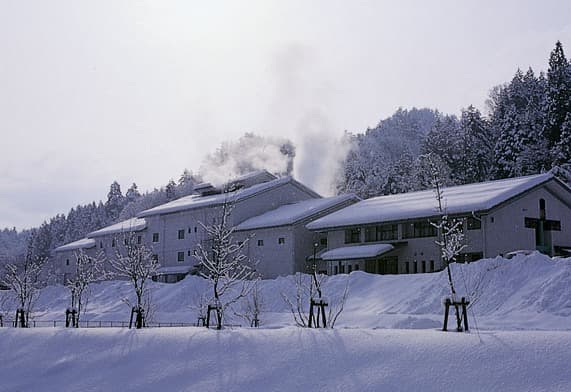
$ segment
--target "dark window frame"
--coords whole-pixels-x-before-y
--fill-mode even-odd
[[[350,229],[346,229],[345,232],[345,242],[346,244],[353,243],[360,243],[361,241],[361,228],[352,228]]]
[[[480,230],[481,228],[481,219],[474,217],[469,217],[466,219],[467,223],[467,230]]]

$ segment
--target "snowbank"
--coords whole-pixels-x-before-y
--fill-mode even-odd
[[[469,313],[471,326],[486,330],[571,330],[571,259],[551,259],[538,253],[528,256],[518,256],[510,260],[500,258],[484,260],[466,265],[453,265],[453,274],[459,295],[467,295],[473,303]],[[349,297],[337,326],[351,328],[381,328],[432,329],[441,327],[443,315],[442,298],[449,294],[446,272],[426,274],[394,275],[374,275],[357,271],[347,275],[329,276],[324,285],[324,293],[332,302],[341,297],[346,284],[349,283]],[[207,280],[194,276],[190,276],[176,284],[152,283],[153,297],[156,307],[154,319],[161,322],[197,322],[196,306],[200,295],[208,291]],[[130,309],[122,299],[133,299],[128,282],[104,282],[93,286],[87,314],[84,320],[99,320],[128,321]],[[262,326],[274,328],[294,325],[290,312],[282,297],[282,293],[294,298],[295,287],[292,276],[262,281],[260,286],[264,307]],[[63,320],[69,297],[67,290],[59,285],[44,289],[36,307],[35,320]],[[228,322],[244,324],[243,320],[236,318]],[[0,290],[0,296],[8,294]]]

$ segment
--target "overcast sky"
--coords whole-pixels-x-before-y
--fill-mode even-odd
[[[558,38],[571,54],[571,1],[565,1],[413,1],[160,1],[0,1],[0,227],[28,228],[59,212],[66,212],[75,205],[105,198],[110,183],[117,179],[125,190],[134,180],[142,191],[163,185],[172,177],[176,179],[185,167],[197,171],[203,156],[225,140],[236,138],[246,131],[288,137],[299,143],[308,128],[337,137],[345,130],[360,132],[393,113],[398,107],[432,107],[453,114],[472,103],[482,109],[490,87],[509,80],[517,68],[546,69],[548,55]]]

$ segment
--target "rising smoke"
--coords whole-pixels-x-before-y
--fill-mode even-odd
[[[291,141],[284,138],[266,137],[251,133],[247,133],[237,140],[224,142],[215,152],[206,156],[200,168],[200,173],[203,178],[215,185],[219,186],[234,177],[254,171],[264,169],[278,176],[291,175],[293,168],[293,160],[295,156],[295,149]]]
[[[225,142],[215,153],[209,155],[203,162],[200,172],[204,179],[217,185],[226,182],[230,178],[254,170],[265,169],[277,175],[290,174],[322,195],[329,196],[335,194],[336,186],[340,177],[346,157],[352,147],[348,138],[330,119],[328,109],[336,105],[328,105],[335,90],[330,83],[321,79],[323,74],[316,66],[315,49],[299,44],[289,44],[277,49],[270,71],[274,82],[268,107],[260,128],[267,129],[270,136],[262,136],[248,133],[236,141]]]

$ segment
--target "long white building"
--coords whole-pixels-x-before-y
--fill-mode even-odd
[[[353,195],[323,198],[312,190],[290,177],[277,178],[264,170],[238,178],[225,185],[229,192],[223,192],[209,184],[202,184],[196,188],[197,193],[142,212],[135,218],[89,233],[88,237],[55,249],[61,279],[74,271],[74,253],[81,249],[90,254],[100,254],[108,259],[114,257],[118,240],[127,233],[136,236],[137,241],[152,249],[161,266],[156,280],[175,283],[194,269],[197,263],[194,253],[199,245],[207,247],[209,239],[204,228],[220,219],[223,203],[233,205],[229,223],[235,228],[234,241],[248,241],[243,252],[257,263],[257,269],[265,279],[307,271],[307,262],[316,257],[320,272],[330,274],[347,273],[356,270],[385,274],[434,272],[443,268],[437,244],[438,234],[433,224],[440,218],[433,190],[377,197],[362,201]],[[467,244],[459,261],[472,261],[485,257],[492,257],[516,250],[537,250],[550,255],[571,254],[571,189],[551,173],[444,188],[444,204],[447,215],[462,221]]]
[[[517,250],[537,250],[550,255],[571,254],[571,189],[551,173],[444,188],[443,192],[445,213],[450,217],[462,220],[467,245],[459,261],[471,261],[486,257],[493,257]],[[308,224],[307,228],[327,236],[328,250],[320,253],[323,267],[329,274],[346,273],[356,269],[374,273],[411,273],[436,271],[443,268],[436,240],[438,235],[433,223],[437,222],[440,216],[434,190],[377,197],[365,200],[316,220]]]

